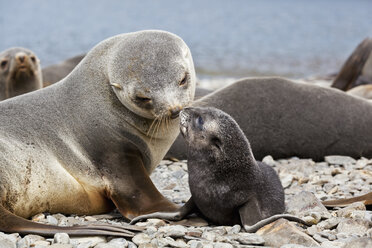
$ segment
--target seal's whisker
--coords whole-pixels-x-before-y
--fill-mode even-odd
[[[151,129],[156,121],[157,117],[152,121],[152,123],[149,128],[146,135],[149,136],[149,134],[151,130]]]
[[[150,142],[151,142],[154,136],[156,128],[157,123],[159,119],[159,117],[156,117],[154,120],[155,125],[153,127],[150,137]]]
[[[163,118],[163,117],[161,117],[156,128],[156,137],[159,133],[160,128]]]
[[[166,118],[166,126],[168,132],[169,130],[169,126],[170,118],[168,115]]]
[[[161,120],[161,129],[164,135],[165,131],[165,123],[166,117],[162,117]]]
[[[154,133],[153,131],[152,137],[157,136],[159,127],[161,123],[162,117],[159,118],[158,116],[157,121],[157,122],[154,127]],[[156,138],[155,140],[155,145],[156,143]]]

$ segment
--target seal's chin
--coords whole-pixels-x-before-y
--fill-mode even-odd
[[[180,113],[180,131],[184,138],[188,137],[187,136],[188,130],[188,122],[187,124],[188,115],[183,109]]]
[[[186,126],[180,126],[180,131],[184,138],[186,138],[188,129],[187,128]]]

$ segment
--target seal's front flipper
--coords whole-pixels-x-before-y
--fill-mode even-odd
[[[254,224],[258,222],[263,219],[262,214],[260,208],[260,207],[256,198],[251,198],[251,199],[244,204],[244,205],[239,208],[239,211],[241,222],[244,227],[244,228]]]
[[[186,216],[190,214],[195,210],[196,206],[194,202],[191,197],[184,205],[175,211],[173,212],[157,212],[149,214],[143,215],[133,218],[130,224],[134,224],[138,222],[139,221],[151,218],[157,218],[169,220],[176,221],[183,219]]]
[[[179,206],[166,199],[157,189],[151,180],[143,162],[140,151],[136,148],[130,149],[128,148],[125,154],[117,158],[120,162],[113,160],[115,164],[123,163],[122,165],[111,169],[110,174],[116,175],[115,177],[108,175],[106,177],[108,190],[107,194],[123,216],[130,219],[140,215],[163,211],[171,212],[177,210]],[[125,183],[123,183],[123,178],[125,178]],[[125,145],[129,147],[130,143]]]
[[[327,207],[344,207],[349,205],[355,202],[362,202],[366,205],[372,205],[372,192],[369,192],[369,193],[359,196],[351,198],[335,200],[323,201],[322,204]]]
[[[21,217],[15,215],[0,205],[0,231],[11,233],[30,234],[34,234],[43,236],[48,237],[53,237],[57,233],[65,232],[71,236],[95,236],[100,235],[109,236],[132,237],[136,234],[131,231],[140,231],[144,230],[138,227],[126,225],[127,226],[118,226],[101,224],[93,225],[75,226],[69,227],[65,227],[42,224],[33,222],[25,219]]]

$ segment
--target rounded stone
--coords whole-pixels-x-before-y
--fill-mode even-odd
[[[68,234],[66,233],[56,233],[54,236],[54,238],[53,243],[58,244],[70,244],[70,238]]]

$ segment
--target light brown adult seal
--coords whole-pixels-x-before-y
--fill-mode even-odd
[[[6,50],[0,53],[0,101],[3,100],[32,91],[42,88],[42,76],[40,66],[40,62],[36,55],[31,51],[27,49],[19,47],[15,47]]]
[[[58,232],[66,232],[72,235],[91,235],[104,234],[125,236],[129,234],[117,228],[96,226],[92,227],[72,228],[49,226],[31,222],[25,219],[37,213],[44,212],[86,215],[105,213],[117,207],[122,215],[128,218],[160,210],[173,210],[176,206],[161,195],[150,180],[149,175],[163,157],[178,134],[178,114],[181,109],[191,103],[194,97],[195,85],[195,74],[191,54],[186,44],[176,35],[161,31],[143,31],[115,36],[99,43],[65,79],[44,89],[0,103],[0,230],[6,232],[31,233],[48,236]]]

